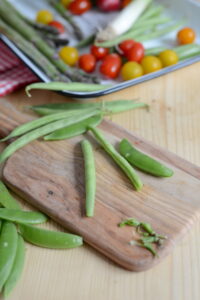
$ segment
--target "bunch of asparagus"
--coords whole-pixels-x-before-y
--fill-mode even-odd
[[[76,68],[72,68],[66,65],[59,57],[57,53],[53,47],[49,46],[47,42],[42,38],[32,24],[24,17],[6,0],[0,0],[0,31],[6,35],[26,54],[40,67],[41,67],[52,80],[73,81],[83,82],[98,83],[98,79],[96,76],[90,75]]]

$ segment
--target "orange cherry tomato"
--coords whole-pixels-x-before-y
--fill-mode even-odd
[[[108,55],[104,58],[100,67],[100,72],[104,75],[109,78],[116,78],[118,75],[120,71],[122,63],[121,58],[118,54],[113,53]]]
[[[48,24],[48,25],[56,28],[60,34],[64,33],[65,32],[65,28],[64,28],[63,24],[55,20],[49,23]]]
[[[119,46],[120,49],[124,55],[127,55],[128,51],[134,46],[136,42],[134,40],[130,39],[131,40],[126,40],[120,43]]]
[[[186,27],[184,28],[178,32],[177,36],[178,42],[181,45],[190,44],[194,42],[196,37],[195,31],[192,28]]]
[[[109,54],[109,50],[108,48],[98,47],[94,45],[92,45],[90,49],[91,54],[92,54],[97,58],[95,59],[100,60],[102,59],[107,55]]]
[[[90,73],[94,71],[96,64],[96,59],[94,55],[90,54],[84,54],[80,56],[79,61],[79,67],[86,72]]]
[[[129,3],[130,5],[130,2],[133,0],[122,0],[121,7],[122,8],[126,7]]]
[[[145,53],[144,46],[140,43],[136,42],[131,49],[127,52],[126,56],[129,61],[141,62],[141,61],[143,58]]]
[[[70,11],[72,13],[76,15],[80,15],[84,13],[90,9],[92,5],[91,4],[90,0],[74,0],[69,4],[68,8]]]

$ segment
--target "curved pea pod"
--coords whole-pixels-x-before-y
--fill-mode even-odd
[[[103,119],[101,115],[97,115],[92,117],[91,117],[80,122],[76,124],[69,126],[66,127],[56,131],[44,137],[44,140],[59,140],[68,139],[82,134],[86,132],[89,125],[90,126],[97,126],[102,120]]]
[[[18,236],[17,247],[16,254],[13,265],[12,269],[9,276],[4,285],[3,290],[3,294],[5,298],[9,295],[15,286],[21,275],[23,269],[25,258],[25,244],[23,239],[19,234]]]
[[[119,147],[119,151],[120,153],[129,163],[147,173],[160,177],[170,177],[172,176],[174,172],[169,168],[154,159],[143,153],[139,151],[129,143],[129,141],[125,139],[124,139],[120,142]]]
[[[16,210],[12,209],[0,208],[0,219],[1,219],[18,223],[38,224],[39,224],[43,223],[47,221],[47,217],[43,214],[39,212],[25,211]]]
[[[12,269],[17,249],[17,244],[18,236],[16,227],[13,223],[7,222],[3,222],[0,237],[0,292],[9,276]]]
[[[33,244],[41,247],[50,248],[61,249],[74,248],[82,245],[83,243],[82,237],[72,234],[70,234],[62,232],[51,231],[39,228],[34,227],[30,225],[21,225],[23,224],[19,225],[19,226],[21,234],[25,240]]]
[[[0,183],[0,204],[5,207],[11,209],[20,209],[20,207],[16,200],[13,198],[1,180]]]

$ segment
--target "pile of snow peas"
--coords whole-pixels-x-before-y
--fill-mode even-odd
[[[1,291],[6,298],[13,289],[21,275],[23,269],[25,258],[25,245],[24,240],[41,247],[61,249],[75,248],[83,244],[83,239],[79,236],[62,232],[58,232],[46,230],[31,225],[34,225],[43,223],[47,221],[47,217],[43,214],[39,212],[26,211],[22,211],[18,203],[11,195],[3,182],[0,181],[0,258],[0,293]]]

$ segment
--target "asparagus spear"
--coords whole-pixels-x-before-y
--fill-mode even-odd
[[[49,2],[60,15],[72,26],[75,35],[79,40],[83,39],[83,34],[80,28],[76,22],[74,20],[72,16],[69,11],[67,11],[63,5],[57,0],[48,0]]]
[[[73,81],[84,82],[98,82],[98,79],[94,76],[87,74],[79,69],[71,68],[64,63],[59,57],[57,53],[44,41],[42,39],[33,28],[29,25],[22,19],[16,13],[14,9],[11,9],[11,4],[8,11],[7,0],[0,0],[0,15],[2,19],[17,30],[24,38],[31,42],[57,67],[57,69],[63,73]]]
[[[51,79],[56,81],[61,79],[60,73],[59,72],[53,64],[41,53],[31,44],[21,36],[1,19],[0,20],[0,31],[2,32],[12,40],[17,46],[35,62],[38,66],[42,68]]]

